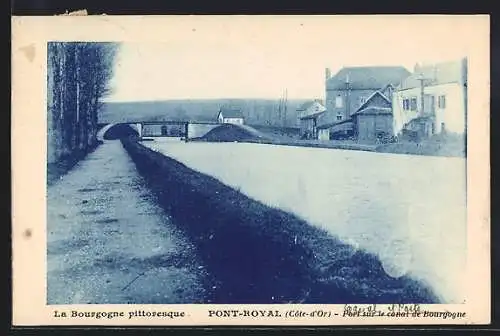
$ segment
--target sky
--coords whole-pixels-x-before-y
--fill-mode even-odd
[[[376,16],[282,16],[249,17],[245,16],[219,17],[185,17],[164,25],[164,30],[156,32],[162,38],[123,42],[117,57],[114,76],[111,83],[112,92],[107,101],[135,101],[181,99],[236,98],[280,98],[286,89],[289,99],[324,98],[325,67],[329,67],[333,75],[344,66],[388,65],[404,66],[411,72],[416,63],[430,63],[459,59],[468,55],[477,37],[478,24],[484,23],[484,16]]]

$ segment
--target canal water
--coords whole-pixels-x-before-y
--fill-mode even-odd
[[[158,139],[143,144],[200,172],[214,177],[254,199],[293,213],[306,220],[311,224],[328,230],[331,234],[356,247],[378,255],[387,273],[394,277],[409,275],[430,284],[445,303],[463,303],[467,248],[466,235],[466,161],[462,158],[416,156],[327,149],[240,143],[190,143]]]

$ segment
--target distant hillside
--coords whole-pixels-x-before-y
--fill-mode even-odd
[[[297,116],[298,116],[296,109],[306,100],[289,100],[287,105],[286,118],[285,117],[285,111],[279,112],[279,99],[274,100],[258,99],[224,99],[202,100],[195,99],[191,100],[175,100],[143,102],[111,102],[105,103],[99,117],[99,123],[112,123],[130,121],[144,121],[149,120],[153,121],[166,120],[214,121],[216,121],[219,106],[225,104],[240,107],[242,110],[247,124],[294,127],[298,126]]]

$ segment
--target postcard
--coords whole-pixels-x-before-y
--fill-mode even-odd
[[[17,326],[69,325],[144,325],[167,326],[278,325],[286,326],[490,324],[489,60],[489,15],[161,16],[90,16],[12,17],[13,324]]]

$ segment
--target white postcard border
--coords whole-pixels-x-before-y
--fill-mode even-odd
[[[423,317],[418,318],[364,317],[342,317],[344,305],[76,305],[46,306],[46,232],[45,228],[46,146],[46,42],[51,41],[169,41],[180,39],[188,40],[193,27],[210,37],[236,23],[251,37],[269,29],[281,29],[283,22],[287,25],[317,23],[319,27],[330,18],[315,16],[301,17],[247,16],[222,17],[122,16],[12,17],[12,147],[13,215],[12,234],[13,284],[13,325],[252,325],[350,325],[381,324],[385,325],[420,324],[486,324],[490,322],[490,246],[489,93],[489,15],[452,16],[396,16],[386,17],[378,16],[335,16],[339,22],[350,22],[357,27],[396,20],[415,20],[420,22],[424,34],[432,30],[432,25],[450,25],[450,37],[468,39],[471,45],[469,49],[468,154],[467,162],[468,176],[468,264],[467,277],[468,291],[466,303],[461,305],[420,305],[422,311],[465,313],[465,318]],[[277,311],[283,316],[257,317],[248,316],[228,317],[209,317],[209,311],[219,309],[249,311]],[[73,311],[123,311],[126,318],[62,318],[55,315]],[[128,318],[128,312],[136,310],[152,311],[185,312],[185,317]],[[331,317],[285,317],[289,311],[307,312],[322,311],[329,313]],[[468,36],[456,36],[452,30],[460,24],[468,27]],[[388,307],[377,307],[384,310]]]

